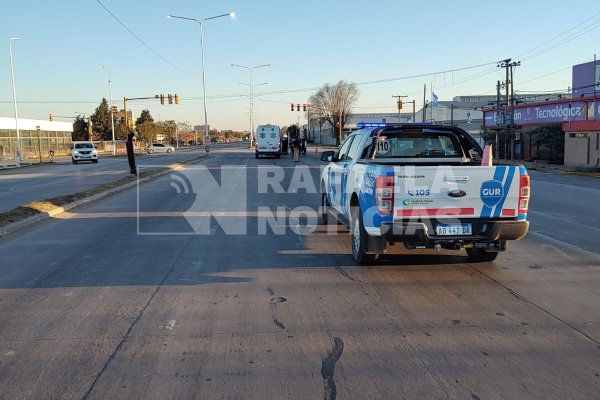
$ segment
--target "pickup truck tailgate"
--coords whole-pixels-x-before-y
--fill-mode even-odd
[[[495,219],[499,218],[526,219],[518,215],[520,175],[526,173],[522,167],[514,166],[431,166],[394,166],[394,206],[393,210],[394,220],[417,218],[455,219],[460,218],[478,218]]]

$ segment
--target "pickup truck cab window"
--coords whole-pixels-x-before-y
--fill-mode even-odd
[[[349,136],[342,144],[338,153],[337,158],[338,161],[348,161],[348,151],[352,142],[354,138],[354,136]]]
[[[351,144],[348,151],[346,160],[351,160],[355,158],[356,158],[359,148],[359,146],[362,140],[362,136],[358,135],[354,135],[354,139]]]
[[[415,132],[407,131],[392,131],[383,133],[377,137],[377,144],[374,155],[374,159],[391,158],[453,158],[462,157],[462,152],[460,144],[455,136],[446,132],[424,131],[419,131]]]

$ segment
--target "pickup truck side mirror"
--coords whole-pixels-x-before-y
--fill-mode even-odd
[[[321,158],[320,156],[321,161],[332,162],[334,158],[335,152],[333,151],[325,151],[321,153]]]

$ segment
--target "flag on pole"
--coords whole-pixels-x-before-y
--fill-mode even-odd
[[[433,91],[432,94],[432,106],[433,108],[437,108],[438,106],[438,97]]]

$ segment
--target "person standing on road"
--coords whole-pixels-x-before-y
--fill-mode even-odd
[[[292,141],[292,147],[293,161],[298,163],[299,159],[300,147],[300,143],[297,137],[295,137]]]
[[[306,156],[306,153],[307,141],[305,137],[304,136],[301,140],[301,154],[304,156]]]

